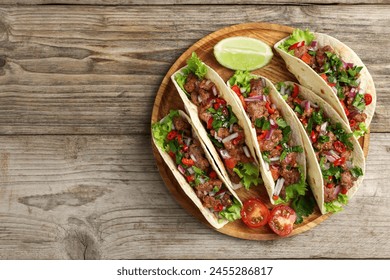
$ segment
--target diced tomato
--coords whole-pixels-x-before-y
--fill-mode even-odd
[[[237,163],[235,159],[233,158],[227,158],[229,159],[225,159],[225,164],[227,168],[232,169],[235,167]]]
[[[268,132],[269,131],[263,130],[265,131],[262,131],[260,135],[257,136],[257,139],[259,142],[265,138]]]
[[[290,46],[288,50],[292,50],[305,45],[305,41],[300,41],[302,42],[298,42]]]
[[[170,150],[169,155],[174,161],[176,158],[175,154],[171,151]]]
[[[341,103],[343,108],[344,108],[344,110],[347,117],[350,113],[345,104],[343,100],[340,100]]]
[[[232,143],[234,145],[236,145],[241,141],[243,137],[241,135],[237,136],[234,140],[233,138]]]
[[[308,121],[307,118],[303,117],[305,118],[301,118],[300,121],[303,123],[301,124],[307,125]]]
[[[282,146],[281,145],[277,145],[275,148],[278,150],[281,150],[282,148]]]
[[[284,205],[279,205],[274,208],[271,212],[270,217],[268,224],[273,231],[277,234],[281,236],[286,236],[290,234],[292,232],[294,223],[295,223],[297,217],[296,213],[293,209],[288,206]]]
[[[328,85],[331,87],[335,87],[336,85],[336,83],[332,83],[328,82]]]
[[[278,200],[279,198],[279,196],[277,195],[273,195],[272,198],[274,201]]]
[[[189,148],[187,145],[184,145],[182,149],[183,151],[184,152],[188,152]]]
[[[182,135],[180,134],[178,134],[177,137],[178,143],[181,145],[183,145]]]
[[[315,130],[312,130],[310,136],[312,143],[316,143],[317,141],[317,136],[315,132],[313,131]]]
[[[309,53],[306,53],[301,56],[301,60],[305,62],[306,64],[310,64],[312,57]]]
[[[269,114],[273,114],[275,111],[276,110],[272,108],[270,102],[266,102],[266,109],[267,109]]]
[[[221,104],[219,103],[214,103],[213,106],[215,110],[218,110],[221,106]]]
[[[346,159],[345,157],[341,157],[337,159],[333,162],[334,166],[339,166],[345,163]]]
[[[182,158],[182,163],[188,166],[193,166],[194,165],[194,161],[192,159]]]
[[[329,183],[325,186],[328,188],[333,188],[335,185],[336,184],[330,183]]]
[[[173,130],[169,132],[167,136],[168,141],[169,140],[172,140],[176,138],[178,134],[176,130]]]
[[[243,203],[243,206],[240,212],[242,220],[248,227],[253,228],[258,228],[267,224],[269,217],[270,213],[269,210],[265,204],[260,200],[256,198],[252,198],[247,200]]]
[[[364,95],[365,103],[366,105],[370,105],[372,102],[372,95],[370,94],[366,94]]]
[[[335,141],[333,145],[334,145],[334,148],[337,152],[342,153],[346,151],[346,147],[342,142],[337,140],[338,141]]]
[[[207,129],[212,129],[213,128],[212,125],[213,121],[213,117],[210,117],[207,122]]]
[[[213,170],[209,173],[209,177],[212,179],[216,179],[217,177],[217,175],[215,171]]]
[[[294,98],[297,98],[299,94],[299,86],[296,84],[294,84],[294,87],[293,92],[291,96]],[[299,100],[299,102],[294,100],[294,102],[299,103],[301,103],[301,100]]]
[[[321,76],[321,78],[327,82],[328,82],[328,79],[325,73],[323,73],[319,76]]]
[[[241,96],[242,95],[240,89],[237,85],[234,85],[230,88],[239,96]]]
[[[279,178],[280,174],[279,173],[279,169],[277,167],[271,166],[270,171],[272,175],[274,181],[275,181]]]
[[[214,207],[214,211],[219,212],[223,210],[223,205],[220,203],[216,204]]]
[[[341,193],[345,195],[346,193],[347,195],[348,189],[346,188],[342,188],[341,191]]]
[[[195,177],[194,175],[190,175],[186,176],[187,183],[188,181],[189,183],[193,181],[194,181]]]

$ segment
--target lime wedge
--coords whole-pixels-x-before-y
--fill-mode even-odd
[[[251,71],[263,67],[269,63],[273,56],[272,48],[260,40],[248,37],[229,37],[218,42],[214,47],[214,55],[218,62],[223,66],[230,69],[235,70],[246,70]]]

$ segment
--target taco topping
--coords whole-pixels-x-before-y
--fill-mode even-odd
[[[266,164],[266,169],[271,172],[274,181],[276,185],[273,195],[273,199],[278,203],[284,201],[288,201],[298,195],[304,195],[306,190],[303,173],[297,161],[298,154],[303,152],[302,146],[293,146],[291,135],[291,129],[269,97],[270,88],[266,86],[266,82],[264,79],[255,77],[246,71],[236,71],[235,75],[228,81],[229,85],[242,101],[246,112],[252,124],[256,131],[257,139],[263,159]]]
[[[312,68],[332,89],[337,95],[343,107],[350,124],[351,129],[357,138],[363,135],[368,131],[364,123],[368,115],[364,112],[367,106],[371,105],[372,97],[370,93],[362,91],[360,87],[360,73],[363,67],[355,65],[343,60],[337,52],[329,45],[322,46],[318,44],[313,33],[307,30],[302,30],[296,29],[293,33],[279,48],[302,60]]]
[[[287,103],[294,111],[304,127],[313,147],[323,175],[324,182],[325,206],[328,212],[335,212],[342,209],[337,205],[347,203],[347,193],[359,176],[363,175],[361,168],[353,165],[353,145],[351,141],[352,133],[348,133],[343,129],[341,124],[332,122],[320,107],[305,99],[299,94],[295,97],[292,96],[296,86],[288,85],[282,82],[275,85]]]
[[[236,115],[232,112],[232,108],[221,95],[216,85],[210,80],[204,77],[206,72],[198,69],[204,67],[195,53],[191,57],[187,62],[188,66],[184,69],[182,74],[177,74],[175,78],[180,87],[184,90],[191,102],[198,107],[198,114],[200,119],[203,123],[210,139],[223,160],[230,179],[235,184],[242,184],[247,189],[260,183],[259,169],[249,151],[246,145],[244,130],[238,123]]]
[[[239,203],[229,191],[221,180],[217,177],[217,173],[213,169],[205,155],[205,153],[198,139],[192,134],[192,130],[190,125],[185,118],[180,116],[178,111],[171,111],[168,115],[159,122],[152,125],[152,132],[158,146],[168,153],[176,164],[179,171],[186,179],[188,183],[194,190],[197,196],[202,202],[203,206],[209,209],[219,219],[225,219],[232,221],[240,218],[240,213],[241,207]]]

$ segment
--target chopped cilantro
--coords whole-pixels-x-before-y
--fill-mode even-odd
[[[284,128],[288,125],[287,124],[286,121],[282,118],[277,118],[276,120],[276,124],[277,123],[279,127]]]
[[[363,175],[363,172],[361,168],[359,167],[355,167],[350,170],[353,177],[358,178],[358,177]]]

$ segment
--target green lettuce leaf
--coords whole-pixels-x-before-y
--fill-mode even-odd
[[[236,165],[236,167],[232,170],[241,178],[241,182],[247,190],[248,189],[253,185],[254,186],[255,186],[261,183],[262,181],[260,177],[259,176],[259,169],[255,164],[249,163],[240,163]]]
[[[291,206],[295,211],[297,216],[296,222],[294,223],[299,224],[303,222],[303,217],[306,217],[313,213],[314,209],[315,203],[314,197],[311,195],[307,195],[305,196],[299,196],[292,201]]]
[[[300,178],[299,182],[290,185],[286,187],[286,201],[290,201],[292,199],[296,198],[296,197],[305,195],[307,188],[304,176],[304,174],[302,166],[298,166],[298,169],[300,174]]]
[[[231,222],[241,218],[240,212],[241,210],[241,205],[234,197],[233,202],[234,202],[232,205],[228,207],[224,210],[218,213],[223,217],[223,218]]]
[[[364,122],[361,122],[359,125],[359,129],[355,130],[353,133],[353,135],[357,138],[358,138],[365,135],[366,132],[367,134],[367,130],[368,131]]]
[[[249,93],[250,91],[250,82],[255,76],[253,75],[248,71],[237,70],[233,76],[229,79],[229,85],[231,86],[236,85],[240,87],[241,88],[245,88],[245,93]]]
[[[335,201],[324,203],[326,211],[329,212],[336,213],[342,211],[343,209],[342,205],[344,205],[348,204],[348,197],[347,195],[339,194],[337,200]]]
[[[281,44],[277,47],[284,51],[288,53],[293,54],[293,50],[289,52],[289,47],[294,44],[303,41],[305,41],[305,45],[310,45],[311,43],[314,39],[314,34],[309,31],[308,29],[304,30],[299,29],[295,29],[288,39],[287,39]]]
[[[153,124],[152,125],[152,135],[158,147],[159,147],[165,151],[167,151],[168,147],[166,140],[166,138],[168,134],[172,129],[172,123],[173,117],[178,116],[179,116],[179,112],[176,110],[171,110],[169,114],[161,120],[160,121]]]
[[[187,61],[187,69],[191,72],[195,74],[199,79],[203,79],[204,77],[207,73],[207,69],[205,65],[199,58],[196,54],[197,53],[193,52],[191,58],[190,57]]]

